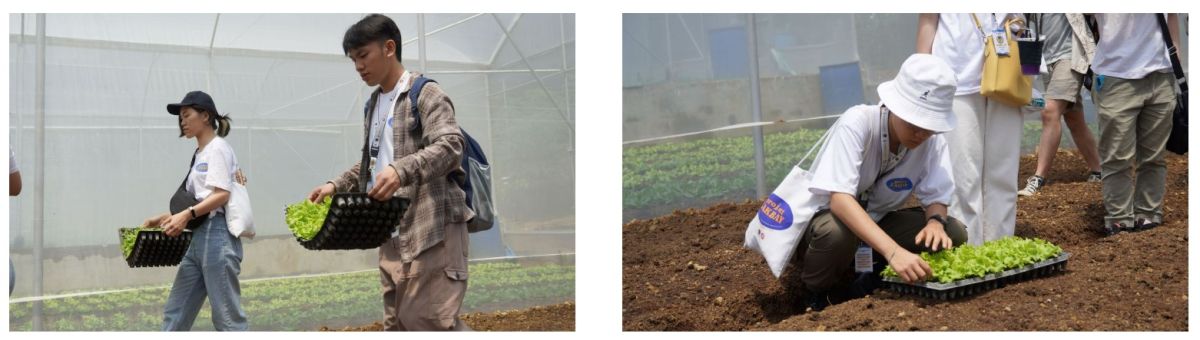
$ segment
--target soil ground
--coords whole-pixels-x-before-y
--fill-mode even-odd
[[[534,307],[529,309],[497,312],[464,314],[460,317],[467,325],[475,331],[575,331],[575,306],[572,301],[560,304]],[[348,327],[341,329],[330,329],[322,326],[321,331],[383,331],[383,326],[379,321],[370,325],[358,327]]]
[[[824,311],[805,313],[798,308],[801,297],[794,265],[780,280],[773,277],[759,254],[742,248],[745,228],[761,202],[753,201],[717,204],[706,208],[681,210],[649,220],[633,220],[623,226],[623,328],[630,331],[821,330],[1154,330],[1188,331],[1188,280],[1187,156],[1169,155],[1163,226],[1146,231],[1103,237],[1094,229],[1102,223],[1101,183],[1086,183],[1086,167],[1077,152],[1059,152],[1048,178],[1050,182],[1039,195],[1018,199],[1016,235],[1041,238],[1057,244],[1072,255],[1063,274],[1016,283],[970,297],[948,301],[932,300],[877,289],[874,295],[827,307]],[[1029,155],[1021,159],[1020,186],[1033,171],[1036,159]]]

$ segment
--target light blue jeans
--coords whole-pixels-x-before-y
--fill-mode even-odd
[[[240,303],[240,287],[238,279],[243,252],[240,240],[229,233],[224,214],[218,213],[193,231],[192,240],[187,251],[182,260],[165,307],[163,331],[185,331],[190,330],[206,298],[209,298],[212,309],[212,321],[215,329],[219,331],[245,331],[248,327],[247,316]]]

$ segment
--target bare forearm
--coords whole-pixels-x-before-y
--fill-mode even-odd
[[[214,188],[211,194],[199,203],[192,207],[193,208],[197,217],[205,215],[220,207],[224,206],[228,201],[230,196],[230,192],[218,188]]]
[[[15,196],[19,195],[22,190],[22,182],[20,172],[14,172],[10,174],[10,196]]]
[[[936,33],[939,17],[939,13],[923,13],[919,15],[917,33],[916,53],[925,54],[931,54],[934,37]]]

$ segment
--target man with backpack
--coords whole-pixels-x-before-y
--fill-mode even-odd
[[[476,215],[467,204],[467,194],[460,185],[466,179],[462,161],[470,144],[456,122],[453,103],[438,84],[406,69],[401,62],[401,34],[396,24],[385,15],[371,14],[348,28],[343,39],[343,51],[354,63],[356,71],[367,85],[377,87],[366,104],[365,117],[366,149],[370,157],[370,175],[364,180],[360,178],[360,165],[356,164],[336,178],[314,189],[309,196],[309,201],[318,202],[335,192],[365,192],[373,199],[384,201],[400,196],[410,200],[409,208],[398,222],[392,238],[379,248],[379,264],[385,310],[384,329],[392,331],[468,330],[458,316],[467,286],[468,223]]]

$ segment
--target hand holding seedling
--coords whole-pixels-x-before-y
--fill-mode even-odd
[[[308,196],[308,202],[315,203],[323,201],[328,196],[332,195],[335,189],[333,183],[325,183],[313,189]]]
[[[897,246],[892,255],[890,255],[888,260],[891,267],[903,280],[910,283],[925,280],[933,273],[928,264],[918,256],[902,248]]]

